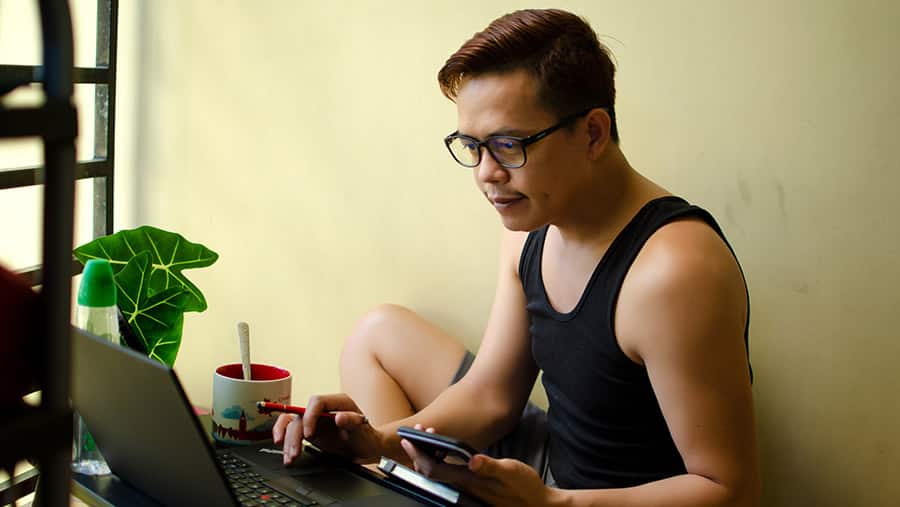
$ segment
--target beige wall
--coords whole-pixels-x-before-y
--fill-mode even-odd
[[[120,96],[120,190],[118,227],[145,223],[175,230],[220,252],[217,265],[192,275],[210,302],[205,314],[188,314],[177,368],[196,404],[209,403],[211,369],[236,358],[235,321],[251,323],[254,359],[282,364],[295,371],[294,399],[339,389],[336,363],[343,339],[363,312],[381,301],[405,304],[431,318],[476,349],[492,297],[499,220],[474,189],[469,173],[453,164],[439,140],[455,126],[455,108],[439,94],[434,75],[442,62],[463,40],[497,16],[524,5],[513,1],[268,2],[122,0],[123,51]],[[744,264],[752,295],[751,343],[766,506],[895,505],[900,494],[898,373],[898,252],[896,191],[900,178],[895,148],[900,117],[900,4],[893,1],[584,1],[556,2],[585,16],[606,39],[618,58],[618,114],[624,149],[635,167],[676,192],[710,209],[719,219]]]

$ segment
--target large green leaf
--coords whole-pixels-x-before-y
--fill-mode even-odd
[[[136,229],[126,230],[94,240],[75,249],[74,254],[84,264],[89,259],[97,258],[109,260],[115,274],[122,270],[131,259],[142,252],[148,252],[152,261],[150,272],[145,286],[148,294],[153,296],[173,287],[182,288],[189,294],[183,311],[204,311],[207,307],[207,303],[201,291],[183,274],[182,270],[209,266],[218,260],[218,254],[201,244],[189,242],[179,234],[148,226],[143,226]]]
[[[117,289],[117,303],[134,336],[134,342],[129,345],[166,364],[173,365],[181,342],[183,324],[184,308],[191,296],[183,287],[172,287],[151,295],[147,290],[152,273],[150,253],[145,251],[135,256],[114,276]]]

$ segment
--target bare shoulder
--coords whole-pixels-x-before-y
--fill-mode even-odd
[[[705,271],[723,269],[730,271],[731,267],[738,268],[734,257],[722,238],[705,222],[697,218],[687,218],[666,224],[650,237],[635,263],[635,269],[640,270],[660,266],[678,269],[670,274],[676,275],[686,269]]]
[[[668,223],[653,234],[642,249],[628,273],[622,287],[616,313],[616,331],[623,349],[634,360],[640,363],[650,339],[654,348],[658,348],[660,332],[674,340],[702,340],[725,334],[742,336],[747,311],[745,283],[736,259],[721,237],[703,220],[691,218]]]
[[[500,252],[500,256],[501,268],[512,269],[518,278],[518,270],[520,257],[526,240],[529,234],[528,232],[512,231],[504,229],[501,239]]]

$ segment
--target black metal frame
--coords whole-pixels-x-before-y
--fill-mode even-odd
[[[113,233],[115,117],[118,0],[97,0],[96,67],[72,67],[71,72],[73,84],[97,84],[95,91],[94,126],[94,159],[75,163],[75,180],[93,179],[93,238],[100,237]],[[71,125],[55,124],[46,120],[59,118],[59,113],[49,104],[39,112],[31,111],[7,110],[7,115],[0,125],[0,138],[18,135],[55,137],[68,131]],[[21,85],[42,82],[44,77],[44,66],[14,65],[0,65],[0,91]],[[26,167],[0,171],[0,190],[32,186],[44,184],[43,167]],[[34,285],[40,284],[43,277],[39,266],[24,270],[22,274]],[[72,262],[72,275],[80,273],[82,266],[79,262]],[[48,126],[56,126],[55,131],[47,131]]]
[[[96,63],[100,69],[105,65],[107,70],[103,86],[97,86],[95,91],[94,152],[95,160],[105,160],[107,165],[102,168],[103,182],[95,175],[94,186],[94,238],[112,234],[113,230],[115,119],[117,54],[118,8],[118,0],[98,0],[98,12],[96,54]],[[106,106],[106,121],[102,121],[104,116],[102,108]],[[103,206],[98,206],[99,201],[105,202]],[[106,9],[101,5],[105,3]]]
[[[36,502],[42,505],[68,505],[71,477],[73,411],[70,407],[70,320],[72,275],[80,271],[80,265],[72,259],[75,179],[95,178],[94,192],[95,202],[100,194],[106,205],[94,208],[94,236],[112,233],[116,40],[118,0],[98,0],[98,68],[74,68],[72,24],[67,0],[39,0],[43,66],[0,65],[0,96],[21,85],[42,82],[45,102],[39,107],[0,108],[0,138],[38,137],[43,141],[44,166],[0,172],[0,190],[44,184],[43,213],[43,248],[41,268],[29,270],[24,274],[41,287],[38,300],[37,334],[33,337],[37,388],[41,390],[40,406],[27,406],[0,414],[0,466],[6,467],[26,459],[32,460],[39,472],[30,472],[0,484],[0,504],[6,504],[37,487]],[[77,132],[77,112],[72,102],[74,83],[96,83],[95,100],[95,152],[100,158],[76,164],[75,139]]]

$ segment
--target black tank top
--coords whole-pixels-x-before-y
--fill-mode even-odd
[[[550,432],[549,465],[559,487],[570,489],[593,489],[632,486],[685,473],[685,466],[672,439],[653,391],[645,368],[631,361],[619,347],[613,328],[614,309],[625,275],[648,238],[663,225],[680,218],[697,217],[710,225],[727,244],[721,230],[709,213],[677,197],[669,196],[650,201],[633,218],[614,240],[596,267],[576,307],[570,313],[562,314],[553,309],[547,298],[542,279],[541,260],[547,227],[530,233],[523,247],[519,270],[527,301],[533,356],[543,375],[543,383],[549,400],[548,419]],[[750,311],[744,339],[746,345]]]

